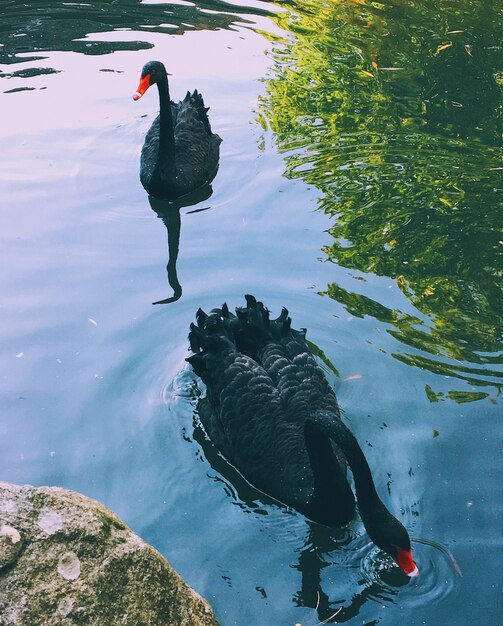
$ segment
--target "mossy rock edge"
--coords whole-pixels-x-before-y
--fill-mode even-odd
[[[101,503],[75,492],[60,488],[23,486],[0,482],[0,626],[219,626],[208,603],[189,587],[158,552],[147,544]]]

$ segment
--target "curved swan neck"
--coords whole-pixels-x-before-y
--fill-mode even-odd
[[[368,463],[355,437],[340,419],[336,415],[319,412],[306,423],[306,430],[312,429],[320,431],[334,441],[343,453],[351,469],[355,483],[358,508],[365,525],[378,514],[384,511],[390,515],[377,493]]]
[[[317,521],[331,525],[338,525],[342,526],[350,522],[355,513],[355,503],[354,496],[346,476],[346,461],[339,455],[335,454],[330,437],[320,429],[311,428],[308,420],[305,427],[305,442],[313,475],[313,495],[308,507],[308,516]]]
[[[396,562],[408,576],[417,576],[418,570],[411,556],[410,538],[405,528],[389,511],[380,499],[376,491],[369,467],[364,455],[357,441],[351,432],[338,417],[328,413],[318,412],[313,417],[305,426],[323,432],[342,450],[351,468],[355,482],[357,501],[361,517],[369,537],[377,546],[392,556]]]
[[[157,83],[159,93],[160,109],[160,122],[158,162],[161,167],[161,174],[166,173],[174,178],[176,175],[175,152],[175,144],[173,123],[171,107],[171,103],[167,76]]]

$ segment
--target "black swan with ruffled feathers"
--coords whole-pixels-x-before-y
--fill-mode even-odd
[[[213,178],[217,171],[221,138],[212,131],[202,96],[196,91],[187,94],[182,101],[175,103],[170,100],[167,73],[163,64],[158,61],[151,61],[143,67],[138,88],[133,97],[134,101],[140,99],[150,86],[157,84],[160,103],[160,112],[147,133],[141,154],[140,177],[143,186],[148,193],[156,198],[172,200],[184,195],[198,188]]]
[[[201,421],[208,436],[229,462],[233,464],[253,486],[297,510],[313,521],[329,526],[341,526],[349,523],[355,515],[355,499],[346,475],[348,464],[353,475],[359,512],[370,539],[393,558],[406,574],[413,577],[419,573],[413,560],[409,536],[405,528],[388,510],[378,496],[367,461],[355,437],[342,421],[336,397],[307,344],[304,329],[293,330],[285,307],[277,319],[271,320],[267,309],[252,296],[246,296],[247,306],[236,309],[236,315],[231,313],[226,304],[207,315],[199,308],[196,325],[192,323],[189,337],[191,349],[195,354],[187,359],[206,385],[207,394],[198,407]]]

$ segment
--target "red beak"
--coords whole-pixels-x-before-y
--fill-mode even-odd
[[[147,75],[141,78],[140,81],[137,91],[134,94],[132,99],[136,101],[141,98],[150,86],[150,80],[151,76],[152,75],[148,74]]]
[[[403,549],[397,546],[397,556],[394,558],[399,567],[410,577],[415,577],[419,575],[419,571],[416,565],[413,560],[412,556],[412,552]]]

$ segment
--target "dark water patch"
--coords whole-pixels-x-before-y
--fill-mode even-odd
[[[0,73],[0,78],[30,78],[44,75],[55,74],[59,73],[59,71],[52,68],[26,68],[28,69],[14,71],[9,73]]]
[[[2,5],[2,26],[0,30],[0,63],[10,64],[26,61],[19,56],[28,53],[57,50],[101,55],[120,50],[138,50],[151,48],[147,33],[182,34],[189,29],[204,30],[229,29],[237,22],[253,24],[245,15],[268,15],[268,11],[259,7],[253,8],[216,1],[197,3],[143,2],[139,0],[117,0],[112,3],[97,0],[84,3],[67,3],[53,0],[43,2],[31,0],[20,3],[16,0],[6,0]],[[106,33],[119,33],[125,31],[126,42],[113,37],[113,41],[81,41],[91,34]],[[127,31],[146,32],[145,41],[128,41]]]
[[[35,87],[17,87],[19,88],[15,88],[8,90],[4,91],[3,93],[9,94],[21,92],[26,91],[32,91],[36,89]]]

